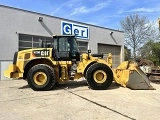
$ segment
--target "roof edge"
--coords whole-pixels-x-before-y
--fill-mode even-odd
[[[106,29],[113,31],[121,32],[124,33],[124,31],[114,29],[100,26],[87,23],[77,21],[64,18],[59,17],[46,14],[33,11],[27,10],[20,8],[16,8],[11,6],[7,6],[2,4],[0,4],[0,7],[3,7],[13,9],[22,11],[31,13],[36,14],[37,14],[49,17],[60,19],[66,20],[67,22],[67,20],[70,21],[78,23],[87,25],[101,28]]]

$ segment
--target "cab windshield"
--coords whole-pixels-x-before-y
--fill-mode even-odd
[[[63,37],[58,37],[58,38],[54,40],[54,49],[57,49],[59,51],[63,51],[78,52],[79,54],[79,50],[77,45],[76,40],[74,37],[66,36],[68,37],[64,36],[61,36]]]

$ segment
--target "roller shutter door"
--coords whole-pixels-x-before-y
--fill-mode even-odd
[[[108,53],[112,53],[113,64],[113,68],[115,68],[120,64],[120,60],[121,46],[110,45],[104,44],[98,44],[98,53],[102,53],[106,56],[104,58],[105,60]]]

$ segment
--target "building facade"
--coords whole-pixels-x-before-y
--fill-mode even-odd
[[[81,52],[85,52],[89,49],[94,53],[102,53],[106,56],[108,53],[112,53],[113,57],[113,68],[120,64],[124,59],[124,33],[121,31],[102,27],[84,23],[79,22],[66,19],[43,14],[24,10],[10,7],[6,6],[0,5],[0,17],[1,15],[0,24],[0,64],[0,80],[8,79],[3,76],[3,73],[5,69],[7,69],[8,65],[12,63],[13,57],[15,52],[21,50],[38,47],[40,38],[42,40],[50,40],[52,39],[52,35],[58,35],[62,34],[64,35],[71,34],[75,34],[77,39],[78,46]]]

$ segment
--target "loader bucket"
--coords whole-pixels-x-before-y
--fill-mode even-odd
[[[136,63],[137,62],[124,61],[126,62],[122,62],[115,70],[114,68],[114,78],[117,83],[123,85],[121,86],[127,87],[131,89],[138,90],[148,90],[155,89],[150,85],[150,81],[144,72],[139,68],[138,67]]]

